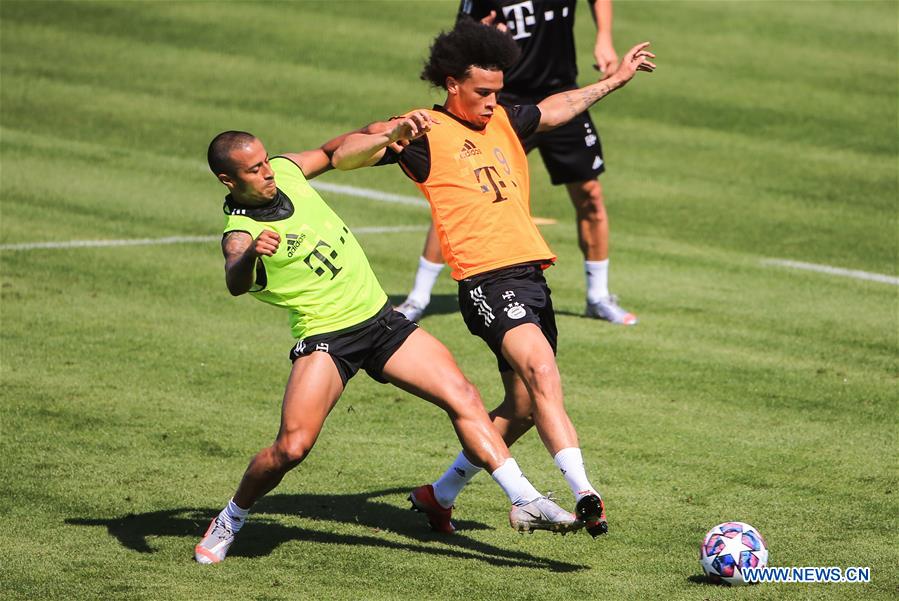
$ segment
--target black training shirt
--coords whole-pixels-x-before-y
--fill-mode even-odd
[[[410,142],[401,152],[397,153],[388,147],[384,155],[378,162],[376,166],[398,163],[402,166],[405,174],[411,179],[419,183],[426,181],[430,173],[430,149],[427,134]],[[534,133],[539,125],[541,116],[540,109],[535,105],[518,105],[505,108],[509,118],[510,122],[520,141]],[[475,131],[483,129],[457,117],[448,111],[442,106],[434,105],[433,109]]]
[[[505,72],[503,93],[526,98],[541,98],[554,92],[576,87],[577,73],[574,28],[576,0],[461,0],[459,18],[469,17],[479,21],[492,11],[496,11],[496,22],[504,22],[523,53],[519,62]]]

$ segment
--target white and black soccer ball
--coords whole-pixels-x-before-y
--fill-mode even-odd
[[[746,523],[733,521],[720,524],[711,529],[706,535],[700,548],[700,563],[704,572],[711,581],[736,585],[746,584],[743,574],[743,568],[764,568],[768,560],[768,549],[763,537],[754,527]]]

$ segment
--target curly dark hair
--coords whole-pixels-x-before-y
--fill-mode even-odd
[[[420,76],[422,80],[427,81],[436,87],[446,88],[446,79],[449,75],[457,80],[463,80],[468,76],[471,66],[484,69],[505,71],[514,65],[520,57],[520,50],[510,35],[495,28],[467,19],[461,19],[451,31],[440,33],[431,45],[429,57]]]

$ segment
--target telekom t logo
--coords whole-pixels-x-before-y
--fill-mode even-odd
[[[318,249],[328,249],[333,247],[323,240],[319,240],[313,250],[303,261],[313,270],[316,275],[320,276],[324,275],[325,271],[321,266],[313,268],[312,259],[314,257],[325,267],[332,273],[331,278],[333,280],[343,268],[335,266],[329,259],[336,259],[338,255],[337,251],[332,249],[327,257]]]
[[[506,188],[507,184],[501,178],[497,170],[493,165],[474,169],[474,174],[478,183],[480,184],[481,191],[485,193],[489,192],[491,186],[495,194],[495,198],[492,203],[496,203],[509,199],[502,195],[501,188]],[[490,182],[490,187],[481,182],[483,173],[486,180]]]
[[[531,33],[527,29],[528,26],[532,26],[536,24],[536,19],[532,0],[527,1],[503,7],[503,12],[509,28],[513,33],[513,39],[520,39],[530,37]]]

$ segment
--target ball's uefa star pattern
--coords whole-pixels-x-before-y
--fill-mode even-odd
[[[743,569],[765,567],[768,559],[767,545],[759,532],[751,525],[741,522],[726,522],[716,526],[707,533],[700,548],[700,563],[705,573],[712,581],[738,585],[745,584]]]

